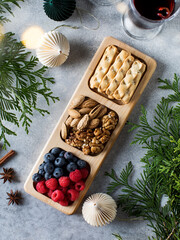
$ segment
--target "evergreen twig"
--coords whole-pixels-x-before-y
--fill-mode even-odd
[[[9,32],[5,34],[0,33],[0,141],[3,140],[3,149],[10,145],[9,141],[7,138],[8,135],[16,135],[16,132],[10,129],[6,124],[9,122],[18,127],[21,122],[27,134],[29,132],[29,128],[32,121],[33,112],[36,111],[42,115],[49,114],[47,110],[39,108],[37,105],[39,95],[43,97],[48,105],[50,104],[50,100],[55,101],[59,100],[59,98],[54,96],[51,90],[48,86],[49,83],[54,83],[54,79],[50,77],[45,77],[44,75],[47,69],[46,67],[37,68],[38,64],[38,60],[35,56],[30,56],[30,52],[27,52],[21,42],[18,42],[14,37],[14,33]],[[4,14],[8,12],[13,15],[11,4],[13,4],[20,7],[19,2],[23,2],[23,0],[0,0],[0,25],[10,20],[3,16]],[[20,117],[18,116],[18,112],[20,113]]]
[[[51,100],[54,102],[60,98],[54,97],[52,91],[47,87],[48,82],[54,83],[53,78],[48,78],[44,76],[47,68],[43,66],[37,70],[38,58],[32,56],[28,59],[30,52],[26,52],[24,46],[14,38],[14,34],[9,32],[10,33],[6,33],[0,45],[0,128],[1,126],[0,140],[4,141],[3,147],[10,146],[10,144],[5,135],[16,135],[16,133],[8,128],[4,125],[6,121],[10,122],[19,127],[21,121],[26,133],[29,133],[29,128],[32,121],[31,118],[33,115],[33,110],[38,111],[41,115],[50,114],[47,110],[39,108],[37,105],[38,96],[42,96],[46,101],[47,105],[49,105]],[[20,112],[21,113],[19,118],[17,117],[16,112]]]
[[[138,129],[133,143],[138,143],[143,145],[143,148],[147,149],[147,152],[141,160],[144,164],[144,169],[140,177],[136,180],[134,184],[130,182],[130,177],[133,171],[133,167],[131,161],[122,171],[118,177],[112,168],[111,173],[106,173],[112,180],[107,189],[109,194],[118,188],[120,188],[121,192],[118,196],[117,204],[126,212],[131,216],[143,217],[144,219],[148,221],[148,225],[152,228],[156,238],[150,238],[148,239],[167,240],[180,240],[180,118],[178,117],[180,113],[180,81],[175,73],[173,82],[166,80],[159,80],[162,85],[160,88],[174,91],[166,98],[162,98],[155,110],[155,114],[153,123],[150,123],[147,118],[147,112],[143,106],[142,109],[142,114],[139,119],[139,124],[131,124],[132,126],[131,130]],[[164,205],[162,202],[163,196],[167,196],[167,200]]]
[[[117,240],[122,240],[122,237],[118,234],[111,234],[116,237]]]
[[[3,25],[1,24],[11,21],[8,18],[3,16],[4,14],[8,12],[12,15],[13,15],[13,13],[11,9],[11,4],[13,4],[19,7],[20,7],[19,2],[23,2],[25,0],[0,0],[0,24]]]

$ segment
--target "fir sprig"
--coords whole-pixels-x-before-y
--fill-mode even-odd
[[[11,9],[11,4],[13,4],[19,7],[20,7],[18,2],[22,2],[25,0],[0,0],[0,24],[2,24],[10,21],[9,20],[8,18],[3,16],[6,12],[9,12],[12,16],[13,14],[13,13]]]
[[[171,202],[171,204],[176,203],[174,204],[179,204],[179,208],[180,206],[180,165],[180,139],[176,142],[171,136],[171,138],[170,142],[176,144],[176,146],[174,149],[174,154],[172,154],[173,158],[169,160],[170,159],[164,158],[162,161],[162,162],[159,167],[159,171],[166,179],[163,180],[167,182],[168,190],[168,196],[170,196]],[[176,200],[177,198],[177,202]]]
[[[178,131],[180,128],[179,119],[174,117],[173,113],[172,115],[173,108],[169,107],[169,103],[167,102],[165,98],[162,98],[159,104],[157,104],[157,108],[155,110],[154,120],[152,125],[147,119],[147,112],[146,110],[142,105],[141,110],[141,114],[142,114],[139,119],[139,124],[131,124],[134,126],[129,130],[131,131],[138,128],[139,130],[134,139],[133,144],[136,143],[148,145],[150,143],[151,139],[152,138],[156,139],[161,138],[161,140],[165,143],[169,142],[169,137],[170,135],[174,137],[177,140],[179,136]]]
[[[180,236],[180,214],[179,195],[170,194],[173,184],[173,183],[170,179],[168,183],[168,177],[173,173],[168,171],[168,174],[162,174],[160,170],[164,166],[162,157],[161,159],[157,158],[150,164],[146,166],[140,178],[139,177],[133,185],[130,181],[130,177],[133,170],[131,162],[126,166],[128,167],[121,172],[120,176],[115,176],[115,172],[107,173],[105,174],[113,180],[110,184],[108,188],[108,194],[112,193],[117,187],[121,189],[121,192],[118,196],[117,204],[126,212],[131,216],[141,216],[148,221],[148,225],[152,228],[155,234],[157,239],[165,240],[171,235],[170,239],[179,240]],[[164,207],[162,205],[162,199],[164,195],[169,195],[169,200]],[[180,174],[177,168],[177,174],[175,180],[177,180],[179,186],[180,180],[178,180]],[[172,168],[166,166],[166,170],[168,167],[169,171]]]
[[[117,240],[122,240],[122,237],[118,234],[111,234],[116,237]]]
[[[33,112],[38,111],[41,115],[50,114],[47,110],[39,108],[37,105],[38,96],[42,96],[46,101],[47,105],[49,105],[51,100],[54,102],[60,98],[54,97],[52,92],[48,85],[50,83],[54,83],[54,79],[43,76],[47,69],[46,67],[37,68],[38,63],[38,59],[36,57],[30,56],[30,52],[27,52],[21,42],[18,42],[14,37],[13,33],[10,32],[3,35],[3,33],[0,33],[0,141],[3,140],[3,148],[6,149],[7,145],[10,146],[10,144],[7,138],[7,135],[16,135],[15,131],[6,126],[7,121],[19,127],[21,121],[26,133],[29,133],[29,128],[32,121]],[[0,0],[0,26],[9,21],[9,18],[2,16],[8,12],[13,16],[13,12],[11,8],[12,4],[17,5],[15,6],[20,7],[19,2],[23,2],[25,0]],[[21,113],[19,117],[18,116],[17,112]]]
[[[131,124],[133,125],[130,131],[135,130],[133,129],[138,129],[138,133],[137,133],[133,142],[131,143],[137,143],[147,145],[149,145],[152,137],[155,141],[155,139],[159,138],[163,141],[161,142],[167,143],[169,140],[169,136],[171,136],[177,141],[179,137],[180,127],[180,82],[178,77],[175,73],[174,76],[174,81],[171,83],[169,80],[165,79],[166,80],[159,79],[159,82],[164,85],[158,87],[160,88],[173,91],[173,93],[171,94],[166,98],[163,97],[160,102],[157,106],[155,110],[154,120],[152,125],[147,119],[147,112],[146,110],[142,105],[141,110],[141,114],[142,114],[139,119],[139,124]],[[171,108],[170,104],[172,102],[177,104]]]
[[[24,47],[21,42],[18,42],[14,37],[14,33],[6,33],[0,44],[0,128],[1,126],[0,140],[4,141],[3,147],[6,148],[6,146],[10,144],[5,135],[16,135],[16,133],[5,126],[6,121],[10,122],[17,126],[19,126],[20,121],[28,134],[29,128],[32,121],[31,119],[34,110],[39,112],[43,116],[49,113],[47,110],[39,108],[37,105],[38,96],[42,96],[46,101],[47,105],[49,105],[51,100],[54,102],[60,98],[54,97],[52,92],[48,86],[48,83],[54,83],[53,78],[48,78],[44,76],[47,68],[43,67],[37,69],[38,61],[37,57],[29,56],[31,52],[26,52]],[[16,112],[20,112],[20,118],[17,117]]]
[[[144,170],[134,184],[130,181],[130,177],[133,171],[133,167],[131,161],[121,173],[118,177],[115,171],[111,169],[111,173],[106,173],[112,180],[107,189],[108,193],[110,193],[120,187],[121,192],[118,196],[117,204],[130,215],[141,216],[148,221],[148,225],[152,228],[157,240],[180,240],[180,118],[178,117],[180,113],[180,94],[179,79],[175,73],[173,82],[166,80],[160,80],[162,90],[163,89],[168,89],[174,91],[166,98],[162,98],[160,102],[156,107],[153,122],[148,122],[147,112],[143,106],[142,109],[142,114],[139,119],[139,124],[133,124],[132,129],[138,129],[133,143],[138,143],[143,145],[143,148],[147,149],[147,152],[141,160],[144,164]],[[167,196],[167,201],[164,205],[162,199]]]
[[[169,94],[167,98],[166,97],[166,101],[170,103],[171,102],[176,102],[177,104],[173,109],[173,113],[176,119],[180,120],[180,83],[179,78],[176,73],[175,75],[174,73],[174,81],[172,83],[168,80],[167,79],[163,80],[159,78],[159,82],[163,84],[163,85],[159,87],[159,88],[167,90],[172,90],[173,92],[173,94]]]

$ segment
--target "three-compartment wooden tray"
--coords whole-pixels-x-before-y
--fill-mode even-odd
[[[156,68],[156,61],[150,57],[120,41],[111,37],[106,37],[98,49],[80,82],[69,103],[61,117],[58,123],[36,162],[25,183],[24,188],[26,192],[42,201],[59,210],[66,214],[72,214],[76,211],[80,204],[83,198],[87,192],[91,184],[103,162],[106,156],[109,152],[114,143],[122,129],[135,105],[140,97]],[[77,95],[84,95],[93,99],[117,113],[119,120],[117,125],[115,129],[112,134],[110,139],[101,153],[96,156],[83,155],[83,152],[65,143],[62,139],[60,135],[61,127],[66,120],[68,116],[68,109],[71,102]],[[86,181],[86,185],[85,189],[81,192],[79,198],[71,205],[66,207],[62,206],[58,203],[54,202],[49,198],[44,195],[37,192],[33,186],[32,175],[38,171],[38,167],[43,161],[43,156],[54,147],[59,147],[66,151],[69,151],[80,158],[88,162],[91,168],[90,173]],[[132,98],[128,104],[120,105],[120,104],[106,98],[98,93],[94,92],[89,86],[89,80],[93,73],[105,50],[109,45],[113,45],[119,48],[119,49],[123,49],[131,53],[132,55],[141,60],[146,64],[146,71],[137,88]]]

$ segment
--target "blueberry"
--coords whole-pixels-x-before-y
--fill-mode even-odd
[[[76,162],[80,159],[78,157],[74,156],[73,156],[72,160],[74,163],[78,163]]]
[[[47,162],[52,161],[52,163],[55,159],[55,156],[54,155],[50,153],[46,153],[44,156],[44,161]]]
[[[44,169],[41,169],[37,172],[43,176],[45,175],[45,173]]]
[[[47,180],[48,180],[52,178],[52,174],[50,174],[46,172],[44,176],[46,181]]]
[[[60,167],[62,167],[66,165],[66,159],[63,157],[59,157],[57,158],[56,158],[54,162],[55,166]]]
[[[53,163],[48,159],[44,160],[45,165],[47,163]]]
[[[52,163],[46,163],[44,167],[45,172],[51,174],[54,170],[54,164]]]
[[[63,176],[63,169],[61,168],[55,168],[54,173],[53,171],[53,176],[56,178],[61,178],[59,177]]]
[[[66,159],[70,161],[73,159],[74,155],[70,152],[65,152],[64,156],[65,158]]]
[[[80,159],[80,160],[77,161],[77,164],[80,169],[85,168],[86,168],[87,164],[86,161]]]
[[[67,171],[70,172],[75,171],[77,169],[77,165],[75,163],[71,162],[67,165]]]
[[[50,153],[54,155],[56,157],[58,157],[62,150],[62,149],[58,147],[54,147],[56,148],[51,149]]]
[[[42,180],[43,176],[41,174],[37,173],[36,173],[32,176],[32,180],[35,182],[38,182]]]
[[[63,150],[62,150],[59,155],[59,157],[64,157],[64,154],[67,152]]]
[[[45,162],[44,162],[39,166],[39,170],[44,169]]]

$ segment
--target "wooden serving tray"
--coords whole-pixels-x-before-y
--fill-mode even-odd
[[[111,37],[106,37],[103,41],[98,49],[80,82],[71,99],[55,128],[36,162],[25,183],[24,188],[26,192],[44,202],[64,213],[69,215],[75,212],[79,206],[83,198],[87,192],[91,184],[103,162],[106,156],[109,152],[127,120],[130,114],[141,95],[150,79],[156,68],[156,61],[150,57],[120,41]],[[68,109],[71,102],[77,95],[84,95],[91,98],[95,100],[101,104],[116,112],[119,118],[118,124],[112,134],[110,139],[103,150],[99,155],[95,156],[84,155],[83,152],[67,144],[61,139],[60,134],[62,123],[65,122],[68,116]],[[72,205],[65,207],[53,201],[49,198],[44,195],[39,193],[35,190],[33,186],[32,175],[38,171],[38,167],[43,161],[43,156],[54,147],[59,147],[66,151],[69,151],[80,158],[88,162],[91,168],[90,173],[86,181],[86,185],[85,189],[81,192],[79,197]],[[133,55],[143,61],[146,65],[146,71],[137,88],[132,98],[128,104],[122,105],[118,103],[114,102],[99,94],[90,89],[88,84],[89,80],[93,73],[105,50],[109,45],[113,45],[117,46],[120,50],[123,49],[130,52]]]

